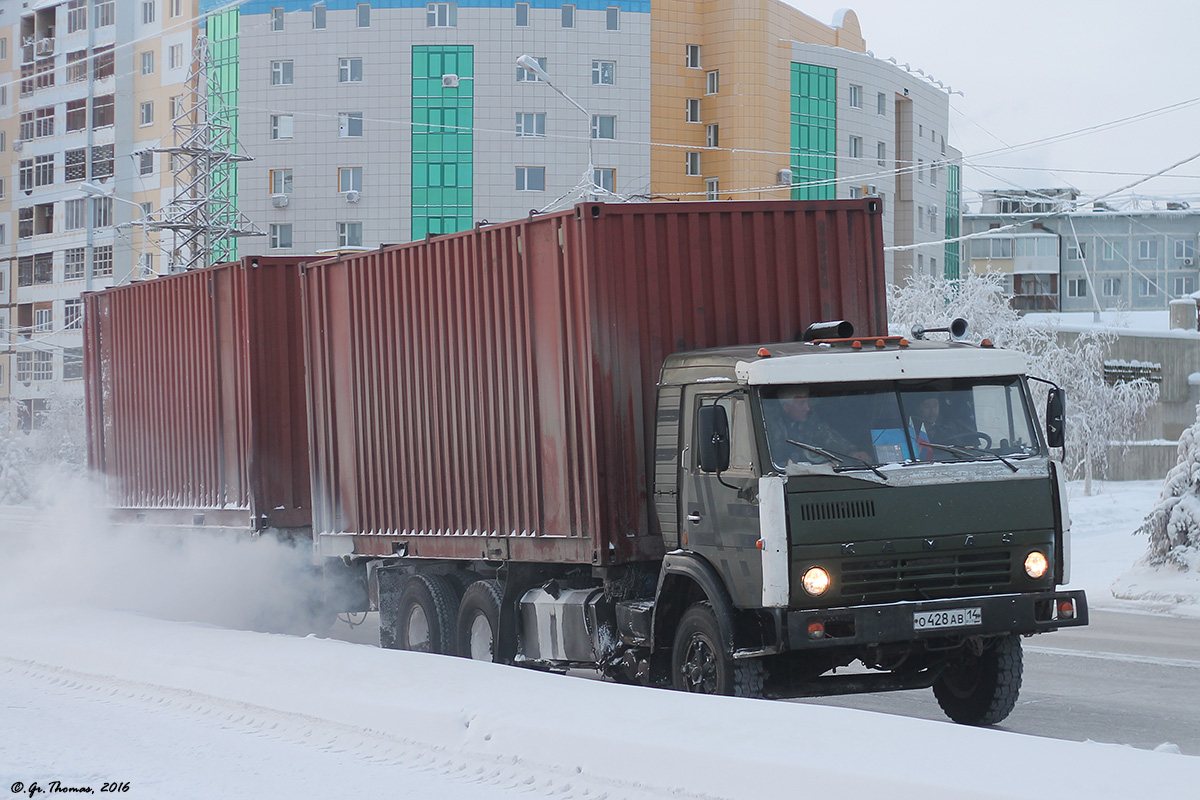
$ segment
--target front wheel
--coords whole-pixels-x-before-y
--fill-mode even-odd
[[[949,665],[940,675],[933,685],[934,694],[940,706],[950,719],[961,724],[984,726],[995,724],[1005,719],[1015,707],[1022,681],[1023,667],[1022,647],[1019,635],[1011,634],[996,639],[979,654],[965,653]]]
[[[675,689],[689,692],[747,697],[762,697],[764,674],[762,659],[734,660],[723,646],[715,613],[707,602],[701,602],[689,607],[681,618],[676,632],[672,654],[672,682]]]

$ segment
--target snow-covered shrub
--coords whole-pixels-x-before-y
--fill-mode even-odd
[[[922,275],[911,278],[903,287],[889,287],[889,311],[893,333],[906,336],[914,324],[929,328],[946,327],[953,318],[962,317],[970,323],[969,339],[990,338],[997,346],[1025,353],[1030,375],[1052,381],[1067,391],[1067,446],[1063,457],[1071,476],[1087,478],[1089,494],[1092,474],[1104,475],[1111,447],[1127,447],[1129,441],[1158,397],[1158,385],[1141,378],[1109,385],[1103,378],[1103,360],[1116,335],[1108,330],[1083,331],[1069,344],[1062,343],[1055,325],[1028,321],[1011,307],[1001,274],[970,274],[956,281],[937,276]],[[1032,381],[1038,414],[1044,414],[1045,386]]]
[[[82,396],[58,390],[47,397],[46,407],[36,427],[27,432],[20,429],[14,416],[10,414],[0,417],[0,504],[12,505],[38,501],[36,486],[52,487],[54,482],[40,479],[46,472],[59,476],[82,476],[86,471],[86,430],[84,405]]]
[[[1178,464],[1168,472],[1157,504],[1144,521],[1136,533],[1149,536],[1149,547],[1144,562],[1154,566],[1170,565],[1185,571],[1200,571],[1200,406],[1198,406],[1196,422],[1181,434],[1178,446]]]

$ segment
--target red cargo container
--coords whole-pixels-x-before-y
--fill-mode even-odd
[[[249,257],[236,262],[85,295],[85,369],[90,466],[105,482],[108,500],[118,518],[152,523],[264,528],[308,528],[311,522],[298,259]]]
[[[615,204],[584,204],[572,210],[308,265],[302,277],[313,467],[314,530],[321,555],[362,554],[612,564],[656,557],[663,550],[647,497],[657,380],[664,357],[676,351],[793,339],[812,321],[845,318],[869,335],[886,329],[885,282],[879,201],[863,201]]]

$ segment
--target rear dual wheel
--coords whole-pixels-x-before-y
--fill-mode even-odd
[[[454,633],[460,605],[457,590],[444,576],[431,574],[417,574],[406,582],[399,599],[394,636],[395,647],[404,650],[452,655],[455,647]]]

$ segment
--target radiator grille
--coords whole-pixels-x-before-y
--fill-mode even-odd
[[[842,597],[878,599],[888,595],[904,594],[919,598],[941,592],[1007,584],[1012,580],[1011,551],[1005,550],[929,557],[849,561],[842,564]]]

